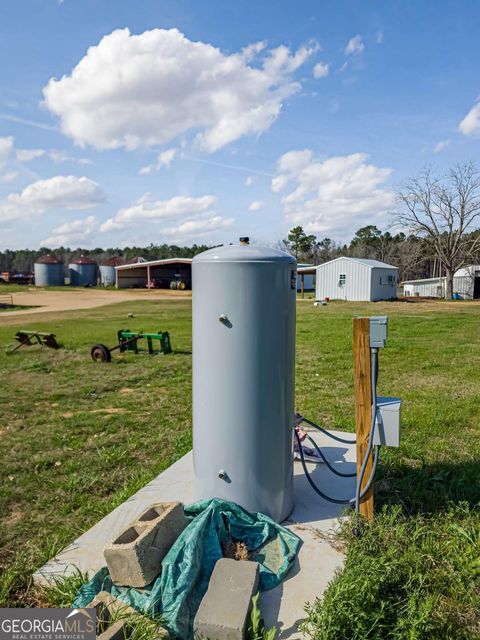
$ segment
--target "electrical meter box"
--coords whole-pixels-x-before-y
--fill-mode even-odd
[[[401,399],[392,397],[377,397],[377,413],[374,433],[373,444],[378,445],[395,447],[399,447],[400,443],[400,419]]]
[[[385,342],[388,336],[388,316],[373,316],[369,318],[370,324],[370,348],[385,348]]]

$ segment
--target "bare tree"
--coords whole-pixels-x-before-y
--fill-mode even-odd
[[[423,169],[419,176],[410,178],[398,193],[399,202],[403,204],[403,208],[395,214],[396,222],[409,230],[415,235],[425,239],[431,246],[435,256],[441,260],[445,268],[446,282],[446,297],[451,298],[453,294],[453,277],[455,272],[474,258],[480,246],[480,234],[471,232],[477,231],[480,212],[480,174],[472,163],[458,164],[451,169],[446,177],[441,179],[434,175],[430,169]]]

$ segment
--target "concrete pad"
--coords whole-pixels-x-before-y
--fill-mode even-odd
[[[285,580],[277,588],[261,593],[260,601],[262,615],[267,626],[277,625],[280,640],[303,637],[297,628],[299,622],[305,619],[304,605],[322,594],[337,570],[342,567],[343,555],[331,547],[328,541],[330,534],[337,528],[337,520],[345,507],[327,502],[318,496],[309,485],[303,473],[300,462],[295,462],[294,494],[295,508],[285,524],[303,540],[296,562]],[[194,501],[194,482],[192,452],[184,456],[104,518],[36,572],[33,579],[38,583],[45,583],[55,577],[74,574],[76,567],[91,575],[106,565],[102,551],[112,538],[123,530],[153,503],[172,501],[178,501],[188,504]],[[334,497],[351,498],[354,493],[354,478],[341,478],[333,474],[323,464],[307,463],[307,468],[324,492]],[[342,472],[353,472],[355,468],[355,446],[341,444],[316,431],[309,432],[331,462]],[[334,433],[347,438],[353,438],[353,434]]]
[[[248,615],[252,605],[252,598],[258,590],[259,574],[259,566],[257,562],[247,561],[238,561],[228,558],[221,558],[216,563],[210,579],[208,589],[201,602],[194,621],[194,637],[199,639],[204,638],[211,640],[244,640],[246,632]]]

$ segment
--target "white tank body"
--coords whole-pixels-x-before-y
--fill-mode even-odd
[[[192,265],[193,325],[193,447],[197,499],[216,497],[236,502],[250,511],[265,513],[277,521],[283,521],[293,509],[293,450],[296,294],[296,261],[292,256],[274,249],[241,244],[221,247],[207,251],[194,258]]]

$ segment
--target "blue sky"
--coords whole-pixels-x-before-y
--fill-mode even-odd
[[[226,2],[202,0],[147,1],[91,0],[3,0],[0,14],[0,249],[62,245],[90,247],[158,243],[223,243],[245,234],[260,242],[275,244],[296,223],[318,236],[345,241],[364,223],[387,228],[395,206],[394,192],[403,179],[428,164],[442,172],[455,163],[468,160],[479,161],[480,121],[479,27],[480,9],[478,2],[406,1],[373,2],[335,1]]]

